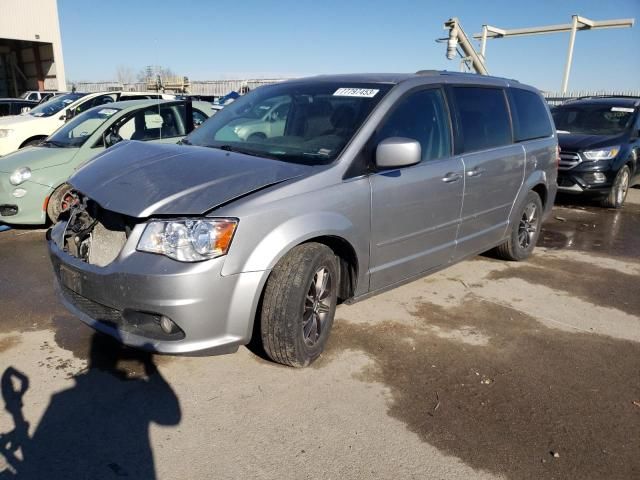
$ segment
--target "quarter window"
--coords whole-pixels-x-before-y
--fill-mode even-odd
[[[510,90],[511,96],[511,105],[513,114],[515,133],[515,140],[519,142],[532,139],[547,137],[552,135],[552,128],[546,108],[540,96],[533,92],[520,89],[513,88]]]
[[[389,137],[403,137],[416,140],[420,143],[422,152],[422,161],[426,161],[450,156],[451,150],[450,130],[448,116],[442,92],[438,89],[428,89],[413,93],[401,99],[376,135],[376,144]]]
[[[507,145],[512,143],[512,135],[509,115],[505,96],[503,90],[499,88],[469,87],[453,87],[457,111],[460,120],[463,139],[463,148],[465,152],[475,151]]]

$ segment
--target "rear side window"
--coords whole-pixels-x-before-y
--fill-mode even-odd
[[[422,152],[422,162],[450,156],[451,148],[449,120],[442,91],[438,89],[428,89],[412,93],[401,99],[377,133],[376,138],[376,144],[389,137],[403,137],[416,140],[420,143]]]
[[[515,133],[515,139],[517,142],[540,138],[547,137],[552,135],[552,128],[547,111],[540,96],[533,92],[520,89],[512,88],[510,91]]]
[[[3,116],[10,115],[10,104],[8,103],[0,103],[0,116]]]
[[[453,91],[457,110],[461,125],[461,131],[463,139],[463,148],[465,152],[475,151],[507,145],[512,143],[512,136],[510,120],[504,91],[499,88],[469,87],[454,87]]]

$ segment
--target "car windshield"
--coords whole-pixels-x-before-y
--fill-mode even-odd
[[[72,148],[82,146],[93,133],[112,116],[120,110],[119,108],[103,107],[96,107],[76,117],[54,132],[43,144],[42,146]]]
[[[57,113],[67,106],[87,94],[79,93],[72,93],[54,97],[29,111],[28,114],[37,117],[48,117]]]
[[[18,97],[18,98],[22,99],[26,99],[27,97],[31,92],[27,92],[29,91],[25,92]]]
[[[631,125],[634,108],[628,107],[623,107],[596,105],[567,105],[554,108],[552,114],[556,128],[561,133],[569,133],[599,135],[615,135],[623,132]]]
[[[262,87],[240,98],[222,110],[189,135],[182,143],[223,149],[268,158],[308,164],[324,164],[335,160],[376,105],[391,88],[389,84],[367,84],[347,82],[294,82]]]

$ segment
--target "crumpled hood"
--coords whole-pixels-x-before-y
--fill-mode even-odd
[[[133,217],[144,218],[156,215],[200,215],[222,204],[258,189],[296,177],[310,173],[313,167],[261,158],[209,148],[191,146],[152,144],[145,142],[127,141],[110,148],[80,169],[68,180],[71,185],[106,209]]]
[[[18,168],[27,167],[34,171],[56,166],[71,161],[79,149],[75,148],[39,147],[28,147],[16,151],[0,158],[0,173],[12,173]]]
[[[561,150],[574,151],[578,151],[587,150],[609,146],[614,146],[626,143],[625,134],[617,135],[601,135],[562,133],[559,130],[558,135],[558,139]]]

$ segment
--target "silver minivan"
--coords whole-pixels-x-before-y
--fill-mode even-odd
[[[507,260],[522,260],[530,256],[556,193],[558,143],[548,107],[537,90],[512,80],[467,74],[429,71],[415,73],[320,76],[261,87],[237,100],[202,125],[178,145],[154,145],[133,141],[123,142],[99,155],[70,179],[78,200],[48,232],[49,247],[61,300],[82,321],[130,346],[168,354],[211,354],[232,352],[258,335],[269,358],[289,366],[306,366],[320,355],[327,340],[338,303],[353,302],[440,269],[489,249]],[[266,123],[257,136],[241,133],[260,122]]]

